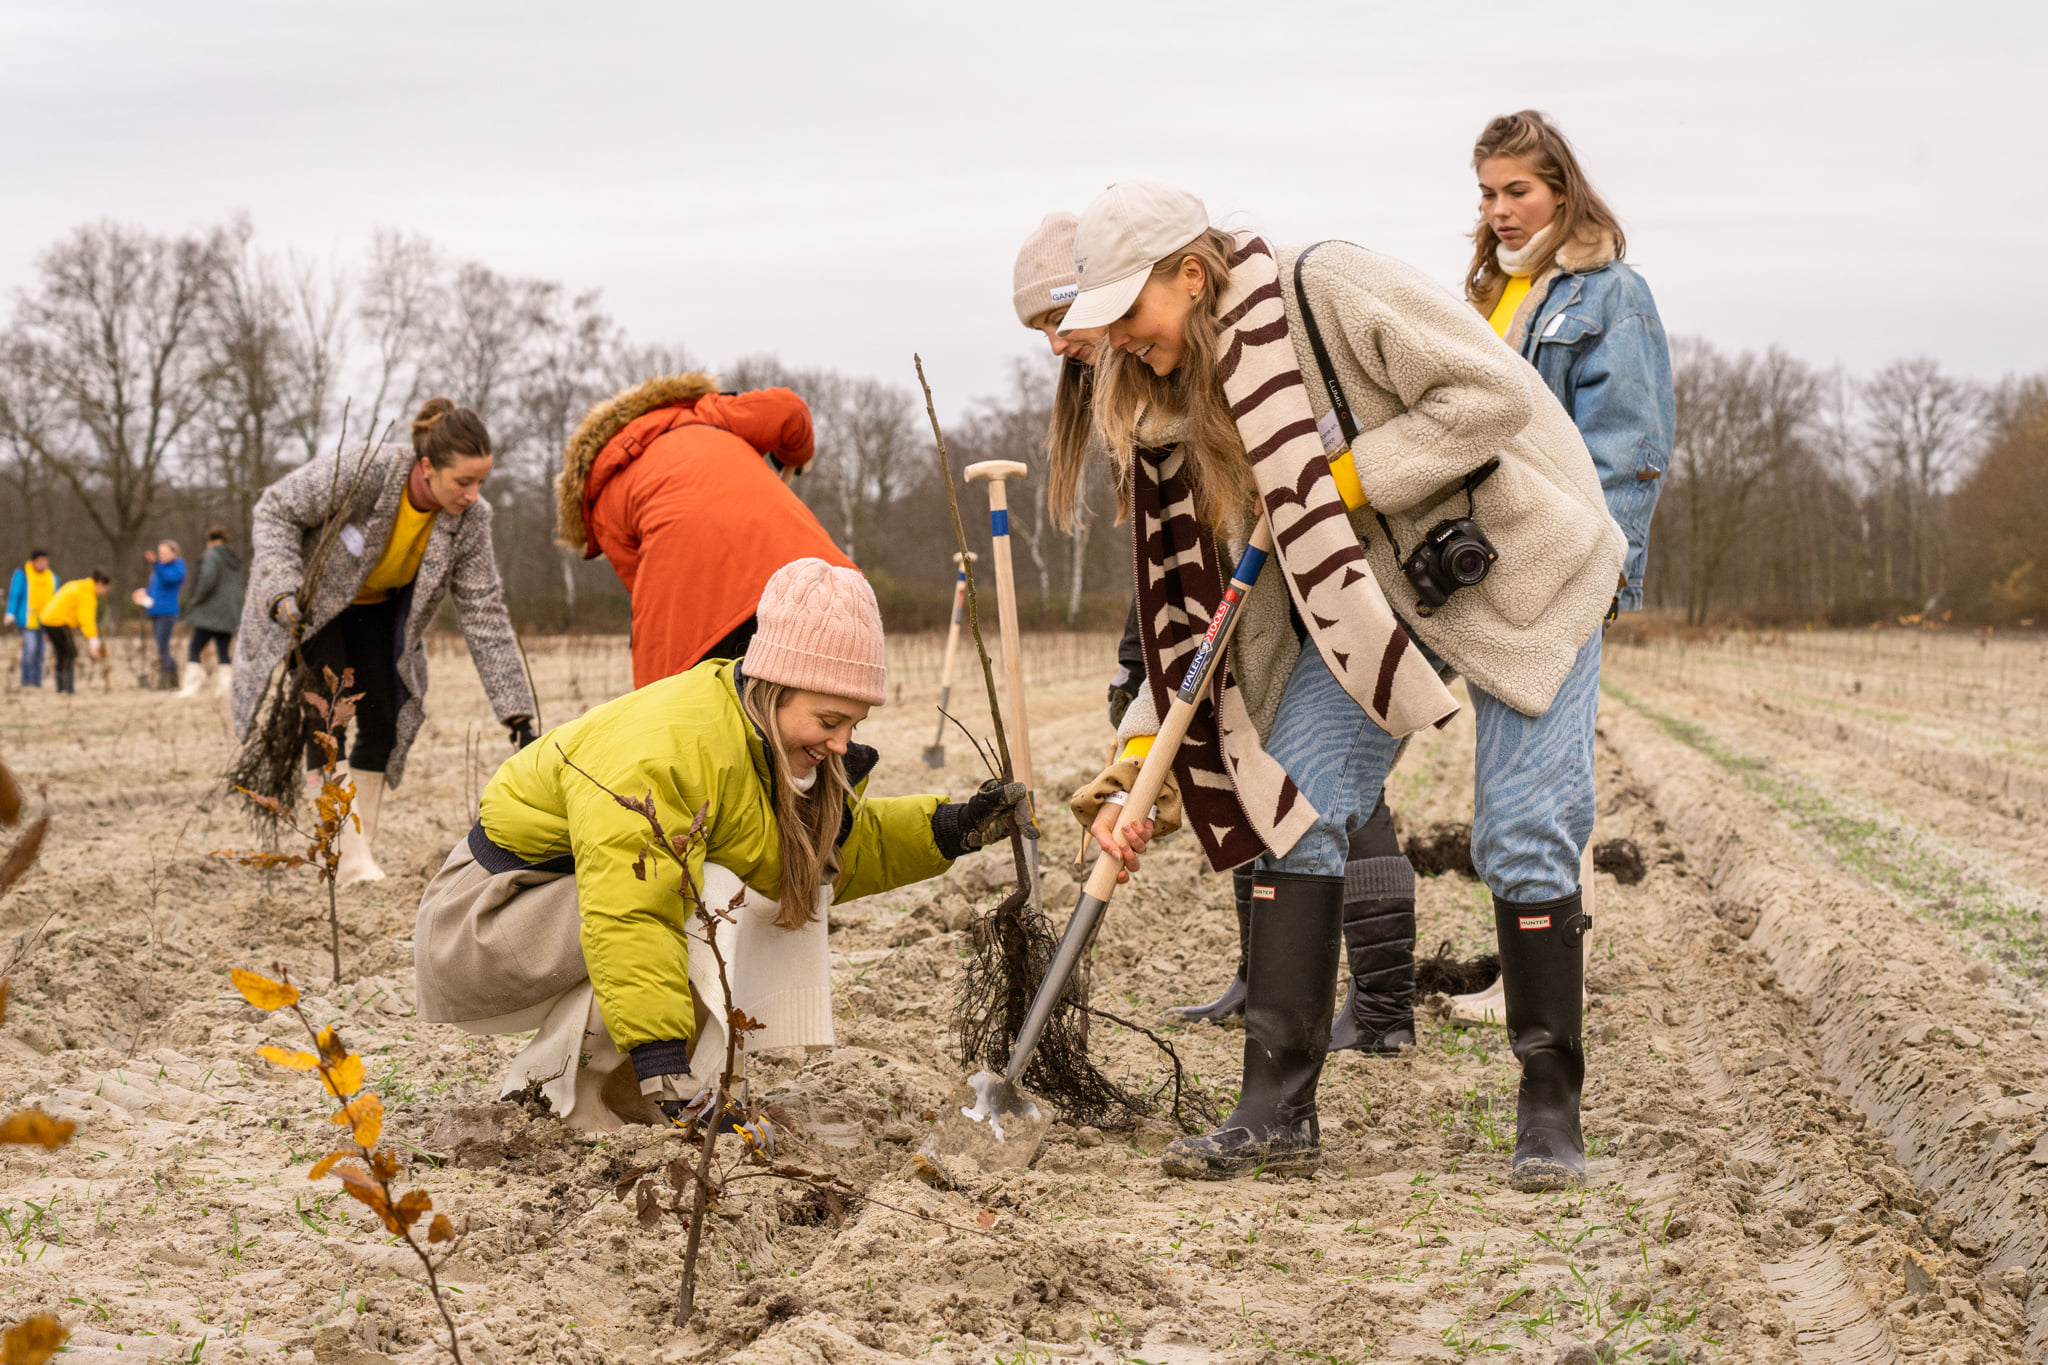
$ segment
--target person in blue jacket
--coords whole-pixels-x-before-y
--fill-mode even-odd
[[[1489,121],[1474,145],[1472,160],[1480,191],[1480,219],[1473,232],[1474,251],[1465,282],[1466,296],[1510,347],[1531,363],[1573,420],[1592,456],[1610,513],[1626,537],[1627,551],[1610,614],[1641,609],[1649,527],[1675,439],[1675,401],[1668,342],[1651,290],[1639,272],[1625,262],[1626,240],[1618,218],[1592,186],[1564,134],[1541,112],[1525,110]],[[1452,1023],[1500,1022],[1506,1012],[1500,981],[1486,991],[1451,999]],[[1592,916],[1594,878],[1589,856],[1582,870],[1583,911]],[[1581,940],[1590,956],[1592,933]]]
[[[133,597],[134,603],[144,608],[151,625],[157,651],[158,689],[174,691],[178,688],[179,669],[171,650],[172,635],[180,613],[180,590],[187,573],[178,543],[168,539],[160,542],[156,548],[144,552],[144,560],[153,566],[150,581],[145,588],[137,589]]]
[[[5,614],[6,624],[22,630],[22,650],[20,666],[20,680],[23,687],[41,687],[46,641],[40,629],[39,614],[61,584],[49,565],[48,551],[34,548],[27,560],[12,576]]]
[[[1615,606],[1622,611],[1641,609],[1649,527],[1675,436],[1675,403],[1668,343],[1652,293],[1641,275],[1624,260],[1627,245],[1618,218],[1591,186],[1565,136],[1542,113],[1527,110],[1491,120],[1475,144],[1472,161],[1479,180],[1481,218],[1472,235],[1475,250],[1465,282],[1465,295],[1509,345],[1530,362],[1572,417],[1592,455],[1609,508],[1629,543]]]

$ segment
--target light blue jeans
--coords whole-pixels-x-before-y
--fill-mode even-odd
[[[45,638],[39,629],[23,628],[21,632],[22,650],[20,664],[20,682],[25,687],[38,687],[42,685],[46,643]]]
[[[1467,681],[1477,734],[1472,854],[1475,867],[1495,897],[1524,904],[1561,898],[1579,890],[1581,855],[1595,823],[1594,750],[1602,635],[1597,629],[1579,654],[1547,712],[1529,718]],[[1284,857],[1263,856],[1261,869],[1331,876],[1344,875],[1350,834],[1369,819],[1401,744],[1372,721],[1334,678],[1313,643],[1306,641],[1286,688],[1267,748],[1321,817]]]

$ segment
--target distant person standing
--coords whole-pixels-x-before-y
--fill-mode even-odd
[[[59,581],[50,568],[47,550],[34,549],[25,563],[14,572],[10,587],[5,619],[7,625],[17,627],[22,631],[21,686],[41,688],[47,642],[40,629],[40,613],[59,587]]]
[[[214,677],[216,695],[227,695],[232,689],[232,641],[240,623],[247,578],[245,566],[223,527],[210,527],[196,578],[184,600],[182,617],[190,629],[186,676],[179,693],[182,698],[197,695],[206,681],[201,671],[202,652],[209,643],[213,645],[217,667]]]
[[[156,685],[159,690],[174,690],[178,684],[178,668],[170,647],[173,633],[179,614],[179,593],[186,576],[186,568],[178,543],[164,539],[155,549],[145,551],[143,557],[153,567],[148,585],[135,591],[132,598],[136,605],[144,608],[153,633],[157,654],[158,677]]]
[[[98,599],[110,589],[112,578],[104,569],[95,568],[88,578],[72,581],[57,590],[39,613],[40,628],[50,648],[57,693],[66,695],[75,694],[75,669],[78,651],[70,632],[76,628],[84,637],[90,654],[95,660],[104,656],[98,630]]]

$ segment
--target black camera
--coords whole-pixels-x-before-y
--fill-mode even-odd
[[[1433,527],[1413,549],[1401,566],[1418,597],[1417,613],[1427,616],[1445,604],[1452,593],[1485,580],[1499,554],[1481,528],[1469,517],[1444,520]]]

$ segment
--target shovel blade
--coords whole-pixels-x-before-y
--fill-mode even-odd
[[[929,768],[937,769],[945,767],[945,755],[943,745],[935,745],[924,749],[923,754],[923,760]]]
[[[940,1119],[920,1151],[951,1177],[965,1177],[970,1164],[984,1174],[1026,1169],[1036,1159],[1054,1117],[1046,1103],[998,1075],[984,1070],[977,1073],[949,1099]]]

